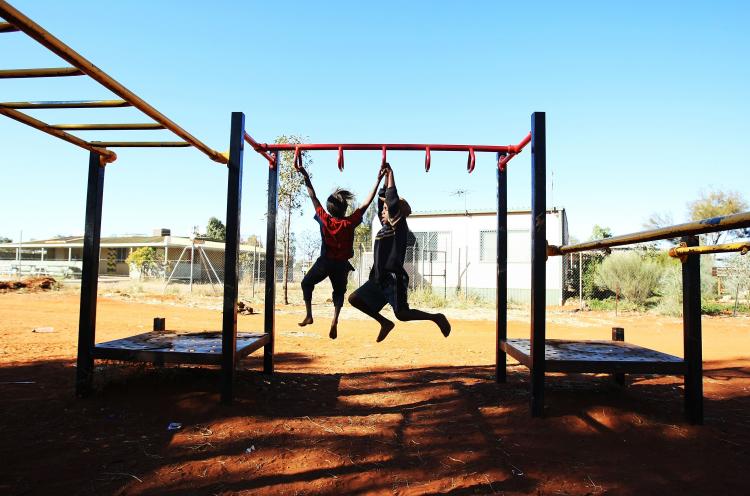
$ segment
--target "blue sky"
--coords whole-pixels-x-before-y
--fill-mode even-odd
[[[213,148],[227,149],[230,111],[245,111],[248,132],[261,141],[271,141],[279,134],[301,134],[313,142],[416,142],[494,144],[516,143],[528,132],[531,111],[546,111],[548,131],[548,204],[567,209],[571,235],[586,240],[594,224],[610,227],[615,234],[636,231],[652,212],[670,213],[677,222],[686,220],[686,203],[708,187],[738,191],[748,200],[750,85],[750,8],[746,2],[250,2],[129,1],[121,2],[14,0],[14,5]],[[212,216],[225,217],[226,174],[224,168],[193,149],[123,150],[107,171],[102,234],[144,233],[158,227],[170,227],[175,234],[186,234]],[[0,236],[28,239],[83,232],[87,152],[5,118],[0,118],[0,166],[3,172]],[[465,173],[466,154],[433,153],[431,173],[423,173],[423,153],[390,153],[400,191],[417,210],[494,207],[496,194],[494,156],[480,154],[473,175]],[[379,163],[379,152],[348,152],[344,174],[337,172],[335,154],[314,153],[312,171],[320,197],[341,184],[363,195],[371,185]],[[60,78],[56,80],[0,80],[0,101],[111,98],[111,94],[86,78]],[[242,235],[265,234],[264,220],[266,165],[249,147],[245,156]],[[20,33],[0,35],[0,68],[60,66],[66,64]],[[34,115],[49,122],[140,122],[146,119],[133,109],[37,111]],[[530,206],[529,151],[510,162],[509,203],[513,208]],[[147,133],[93,132],[78,135],[94,139],[174,139],[165,131]],[[294,220],[295,231],[316,230],[308,208],[304,217]],[[467,198],[450,194],[457,189],[468,190]]]

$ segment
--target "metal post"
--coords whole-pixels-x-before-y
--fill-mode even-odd
[[[276,241],[276,224],[278,200],[278,173],[280,166],[281,152],[276,153],[274,168],[269,168],[268,183],[268,190],[266,260],[265,285],[264,332],[269,335],[270,341],[264,346],[264,373],[272,374],[275,366],[273,360],[275,335],[275,263]]]
[[[189,291],[191,294],[193,289],[194,269],[195,247],[195,240],[192,240],[191,246],[190,267]]]
[[[221,402],[226,403],[231,403],[233,399],[233,390],[236,359],[237,313],[239,258],[241,203],[244,138],[244,127],[245,115],[240,112],[233,112],[231,116],[231,128],[229,152],[229,159],[227,164],[228,174],[226,222],[226,233],[224,271],[224,284],[221,373]]]
[[[94,359],[93,352],[95,337],[100,238],[105,167],[98,153],[90,152],[89,159],[83,254],[80,301],[78,347],[76,374],[76,394],[80,397],[89,395],[92,391]]]
[[[690,254],[685,257],[682,265],[684,356],[686,370],[684,379],[685,395],[685,411],[687,419],[693,424],[703,424],[702,348],[701,303],[700,268],[700,254]],[[680,239],[688,246],[699,246],[698,236],[687,236]]]
[[[612,335],[611,337],[612,341],[624,342],[624,328],[620,327],[612,327]],[[620,386],[625,386],[625,375],[622,373],[614,373],[613,378],[616,384]]]
[[[507,172],[505,167],[498,167],[497,174],[497,222],[496,245],[496,367],[495,376],[498,383],[506,382],[507,355],[501,348],[501,343],[507,340]],[[497,158],[500,160],[500,153]]]
[[[583,263],[582,259],[583,255],[582,252],[579,252],[579,309],[582,310],[584,309],[583,302],[583,286],[582,282],[583,272]]]
[[[545,333],[546,229],[546,135],[545,112],[534,112],[531,119],[532,145],[531,156],[532,180],[531,259],[531,333],[530,337],[531,411],[532,416],[542,416],[544,408],[545,357],[546,338]]]

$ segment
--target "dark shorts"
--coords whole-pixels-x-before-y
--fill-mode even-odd
[[[408,281],[408,277],[404,276],[397,276],[393,274],[387,274],[381,282],[369,280],[354,292],[352,296],[356,296],[365,302],[368,307],[375,312],[379,312],[386,304],[390,304],[395,312],[409,309],[407,298]]]
[[[310,302],[312,297],[314,286],[328,277],[330,279],[333,289],[332,298],[334,305],[339,307],[343,306],[344,297],[346,290],[349,272],[353,271],[354,269],[348,260],[331,260],[323,257],[319,257],[311,268],[307,272],[301,283],[304,300]]]

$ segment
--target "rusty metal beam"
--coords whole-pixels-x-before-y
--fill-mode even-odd
[[[0,102],[0,107],[16,109],[47,109],[80,108],[101,108],[124,107],[133,106],[124,100],[82,100],[80,101],[50,101],[28,102]]]
[[[691,254],[706,254],[715,253],[740,252],[744,255],[750,251],[750,242],[739,242],[737,243],[730,243],[718,245],[690,246],[681,243],[680,246],[671,248],[668,253],[672,257],[681,259]]]
[[[75,67],[62,67],[60,68],[36,68],[0,70],[0,79],[29,78],[55,77],[78,76],[84,75],[84,73],[79,69]]]
[[[4,22],[0,22],[0,33],[4,33],[15,32],[19,31],[19,29],[11,24],[9,23]]]
[[[750,227],[750,212],[741,213],[708,219],[623,235],[571,245],[557,246],[549,246],[547,251],[548,255],[563,255],[569,253],[601,249],[624,245],[668,239],[684,236],[746,228]]]
[[[65,60],[132,105],[155,121],[160,123],[175,134],[217,162],[224,164],[228,163],[228,158],[219,152],[210,148],[128,89],[46,30],[5,1],[0,0],[0,16],[15,26],[42,45]]]
[[[165,127],[158,123],[120,123],[118,124],[100,123],[94,124],[57,124],[49,126],[55,129],[83,131],[94,130],[154,130],[165,129]]]
[[[156,142],[148,141],[107,141],[109,142],[101,141],[92,141],[91,144],[100,147],[113,148],[117,147],[132,148],[156,148],[179,147],[192,147],[191,143],[179,141],[177,142],[155,141]]]
[[[114,152],[105,149],[104,145],[95,145],[75,136],[58,129],[54,129],[46,123],[13,109],[5,108],[0,105],[0,114],[3,115],[34,128],[80,147],[98,154],[102,157],[105,162],[111,162],[115,161],[117,157]]]

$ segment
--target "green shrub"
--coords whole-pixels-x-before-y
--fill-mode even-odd
[[[664,269],[655,261],[646,259],[634,251],[625,253],[615,253],[605,259],[596,272],[596,284],[600,285],[615,293],[619,293],[621,297],[636,305],[641,306],[645,305],[647,299],[656,293]]]

